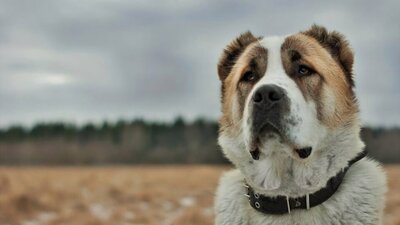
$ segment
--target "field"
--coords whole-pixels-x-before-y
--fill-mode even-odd
[[[183,166],[151,167],[142,166],[138,167],[24,167],[20,168],[0,167],[0,225],[121,225],[213,225],[213,195],[219,176],[228,167],[196,166]],[[390,187],[385,215],[385,225],[400,225],[400,166],[386,166]]]

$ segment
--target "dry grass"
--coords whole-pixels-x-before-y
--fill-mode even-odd
[[[111,167],[89,168],[64,167],[22,168],[0,168],[0,225],[103,225],[107,224],[120,225],[202,225],[213,224],[213,195],[219,176],[227,167],[195,166],[151,167]],[[387,166],[390,188],[386,213],[386,225],[400,225],[400,166]]]

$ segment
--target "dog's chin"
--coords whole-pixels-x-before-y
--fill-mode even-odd
[[[268,133],[263,140],[259,144],[260,156],[249,164],[245,164],[244,173],[249,184],[260,190],[267,191],[298,190],[300,187],[303,191],[312,190],[319,185],[320,180],[319,173],[309,170],[311,168],[304,168],[304,152],[301,157],[297,150],[290,145],[282,141],[280,136],[275,133]],[[298,170],[294,171],[293,169],[293,165],[298,165]],[[292,184],[290,188],[281,185]]]
[[[249,150],[253,158],[253,159],[257,160],[261,157],[271,157],[274,155],[286,155],[291,157],[296,160],[304,160],[308,158],[311,154],[313,149],[313,145],[304,145],[296,143],[294,140],[290,139],[288,135],[281,129],[269,123],[263,127],[260,132],[252,137],[250,143],[248,150]]]
[[[263,144],[267,142],[272,140],[276,140],[280,142],[282,142],[282,136],[283,132],[277,126],[272,123],[267,122],[264,126],[262,126],[260,130],[253,132],[250,138],[250,142],[249,147],[250,152],[261,148]]]

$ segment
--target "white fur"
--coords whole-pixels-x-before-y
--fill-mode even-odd
[[[235,165],[239,169],[228,173],[222,178],[217,192],[216,207],[217,225],[228,224],[258,225],[277,224],[320,225],[327,224],[379,224],[384,202],[383,195],[385,188],[385,176],[380,167],[374,162],[370,160],[362,160],[350,169],[338,192],[326,202],[308,211],[294,211],[291,215],[279,216],[271,216],[259,213],[250,207],[248,199],[244,197],[245,191],[241,185],[246,180],[254,189],[257,193],[269,196],[284,196],[297,197],[313,193],[325,186],[328,180],[346,166],[349,160],[353,158],[363,149],[364,145],[359,136],[360,125],[356,117],[354,124],[334,129],[329,129],[318,120],[316,106],[314,102],[310,100],[306,101],[296,83],[286,74],[281,61],[281,47],[284,37],[272,37],[263,39],[259,42],[268,50],[268,62],[266,74],[255,85],[246,100],[242,121],[240,123],[240,129],[234,132],[227,130],[221,132],[218,141],[224,153]],[[281,142],[277,136],[262,138],[260,148],[261,154],[259,160],[253,160],[249,152],[249,145],[251,128],[247,122],[252,114],[248,105],[251,97],[257,88],[267,84],[274,84],[284,89],[290,100],[290,112],[286,119],[296,123],[290,123],[288,136],[291,140],[291,144]],[[335,96],[328,90],[324,90],[323,94],[326,102],[325,113],[329,114],[334,111]],[[312,146],[314,152],[306,159],[300,159],[293,150],[293,145],[300,147]],[[234,101],[233,110],[237,113],[237,101]]]

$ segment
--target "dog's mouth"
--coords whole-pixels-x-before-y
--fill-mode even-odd
[[[312,151],[312,147],[306,147],[304,148],[294,149],[294,150],[301,159],[305,159],[309,157],[310,156]],[[259,160],[260,156],[260,151],[258,146],[257,146],[251,150],[250,149],[250,153],[253,159],[255,160]]]
[[[283,142],[291,143],[287,139],[282,131],[278,127],[271,123],[268,122],[262,126],[259,130],[258,132],[254,133],[252,139],[251,137],[250,146],[250,150],[249,150],[251,155],[254,160],[259,160],[261,152],[260,149],[262,143],[260,142],[266,137],[273,137],[278,134],[278,138],[281,138]],[[304,159],[308,158],[311,154],[313,149],[311,146],[307,146],[303,147],[293,147],[294,152],[300,157],[298,158]]]

